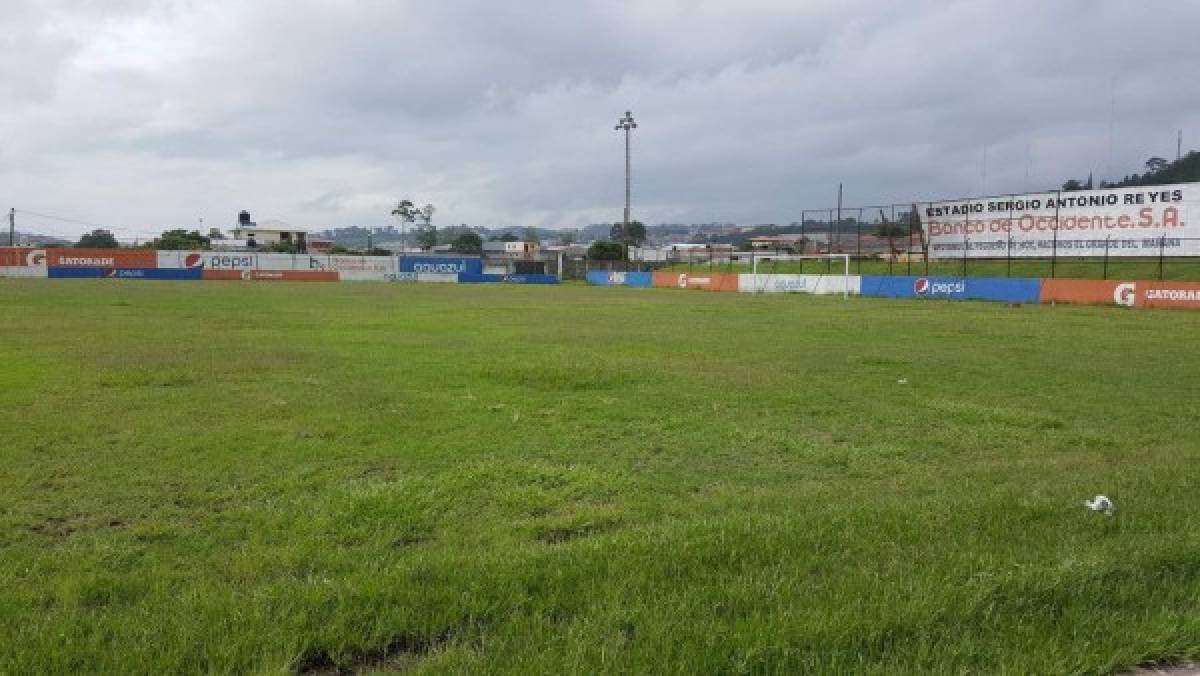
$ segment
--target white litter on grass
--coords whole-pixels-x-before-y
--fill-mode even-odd
[[[1111,500],[1106,495],[1097,495],[1090,500],[1085,501],[1085,506],[1091,510],[1097,512],[1101,512],[1106,515],[1110,515],[1114,512],[1115,507]]]
[[[906,378],[902,378],[897,380],[897,383],[903,385],[908,384],[908,379]]]

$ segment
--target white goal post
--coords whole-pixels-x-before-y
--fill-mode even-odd
[[[752,273],[755,281],[754,288],[755,292],[760,292],[765,290],[771,276],[769,272],[760,287],[759,283],[760,277],[758,270],[759,263],[780,261],[784,262],[812,260],[817,261],[840,262],[835,269],[841,268],[837,274],[841,279],[841,292],[844,299],[848,299],[850,292],[850,254],[810,254],[806,255],[762,253],[751,252],[735,254],[736,260],[742,261],[748,257],[752,264]]]

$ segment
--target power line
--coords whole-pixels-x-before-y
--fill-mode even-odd
[[[95,228],[103,229],[127,231],[131,231],[130,229],[117,226],[96,223],[58,216],[22,209],[14,209],[15,213],[33,216]]]

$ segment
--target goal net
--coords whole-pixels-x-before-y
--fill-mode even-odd
[[[852,291],[849,254],[811,254],[807,255],[787,254],[753,253],[742,257],[751,263],[751,274],[738,285],[742,288],[758,293],[771,292],[788,292],[822,294],[839,294],[847,299]]]

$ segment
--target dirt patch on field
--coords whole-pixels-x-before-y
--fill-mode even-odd
[[[306,652],[293,668],[293,673],[320,676],[347,676],[368,670],[386,667],[400,668],[427,655],[446,643],[451,638],[451,632],[448,630],[432,637],[424,637],[411,634],[400,635],[383,647],[352,652],[337,658],[324,648],[313,648]]]

